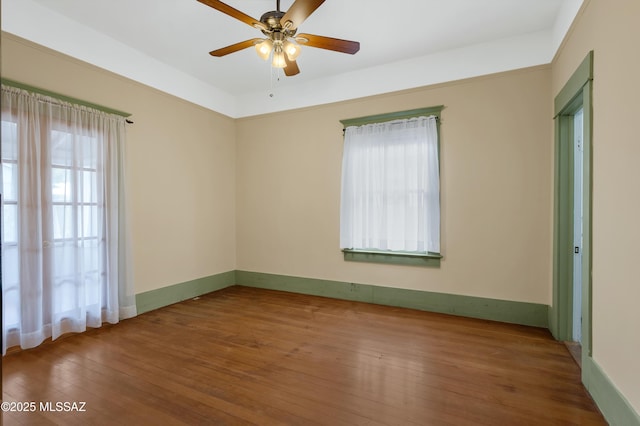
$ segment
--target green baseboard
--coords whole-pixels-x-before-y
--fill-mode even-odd
[[[612,425],[631,426],[640,426],[640,416],[613,383],[598,364],[591,357],[587,357],[585,361],[583,357],[583,383],[589,392],[608,423]]]
[[[236,271],[231,271],[222,273],[185,282],[142,293],[136,295],[136,303],[138,314],[153,310],[220,289],[235,285],[236,281]]]
[[[441,313],[540,327],[548,328],[548,306],[540,304],[510,301],[450,294],[411,290],[335,281],[288,276],[244,271],[236,271],[236,283],[240,285],[306,294],[408,308]]]

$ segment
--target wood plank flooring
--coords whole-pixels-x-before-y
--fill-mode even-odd
[[[580,382],[580,371],[563,344],[552,339],[548,330],[347,301],[235,286],[79,335],[68,337],[35,349],[9,354],[3,358],[3,402],[86,402],[84,412],[42,411],[4,414],[4,425],[339,425],[597,425],[607,424]]]

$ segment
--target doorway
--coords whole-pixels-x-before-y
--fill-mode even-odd
[[[549,328],[556,339],[567,342],[567,347],[581,349],[577,357],[582,365],[592,356],[591,333],[591,189],[591,151],[593,64],[593,52],[590,52],[554,99],[555,109],[554,230],[553,263],[553,299],[549,314]]]

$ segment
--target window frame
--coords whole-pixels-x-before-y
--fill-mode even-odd
[[[345,261],[350,261],[404,265],[417,266],[440,267],[440,262],[443,257],[442,253],[426,252],[403,252],[403,251],[360,249],[341,249]],[[441,113],[445,106],[443,105],[428,107],[360,117],[340,120],[340,122],[343,126],[343,135],[346,128],[352,126],[359,126],[376,123],[382,123],[395,120],[415,118],[421,116],[436,116],[437,143],[438,149],[438,164],[441,165],[440,158],[440,152],[441,134],[440,130],[441,118]]]

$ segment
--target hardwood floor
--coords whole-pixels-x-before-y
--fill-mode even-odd
[[[534,425],[567,424],[594,425],[607,424],[579,380],[580,371],[562,343],[554,341],[547,330],[383,306],[236,286],[148,313],[117,324],[70,337],[34,349],[10,354],[3,358],[3,401],[38,403],[36,412],[5,412],[4,425],[128,425],[241,424],[274,425]],[[41,411],[40,402],[86,402],[83,412]]]

